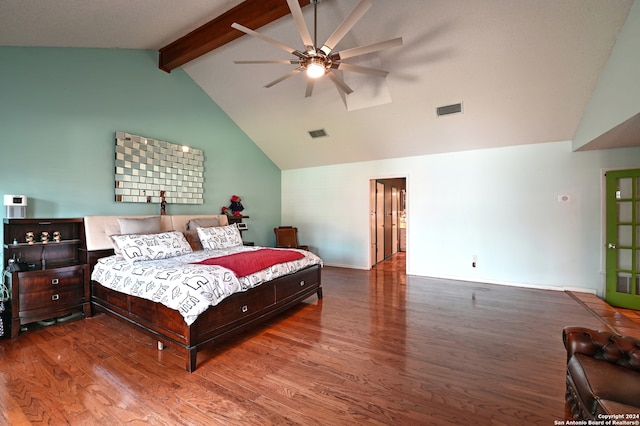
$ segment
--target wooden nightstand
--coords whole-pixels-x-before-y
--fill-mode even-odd
[[[90,316],[89,266],[83,260],[80,250],[82,246],[83,218],[61,219],[8,219],[4,218],[4,246],[5,280],[11,292],[11,337],[17,337],[21,326],[33,322],[59,318],[82,311],[86,317]],[[27,264],[26,270],[10,271],[6,269],[12,259],[23,259]],[[34,239],[33,243],[27,243],[25,237],[28,232],[33,232]],[[43,232],[48,232],[50,240],[43,243],[40,238]],[[61,238],[59,242],[52,240],[54,232],[60,232]]]

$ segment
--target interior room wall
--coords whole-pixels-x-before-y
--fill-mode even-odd
[[[317,250],[327,264],[367,269],[369,252],[368,205],[369,180],[382,176],[407,176],[407,270],[408,274],[495,283],[559,289],[572,288],[604,294],[602,182],[604,170],[640,167],[640,147],[598,151],[572,152],[640,112],[640,86],[636,83],[640,70],[640,3],[635,1],[610,58],[601,76],[573,140],[531,145],[284,171],[282,175],[282,221],[296,223],[305,241]],[[569,202],[558,202],[559,195],[569,195]],[[475,255],[478,267],[471,267]]]
[[[326,264],[364,269],[368,268],[369,244],[369,180],[378,176],[407,176],[407,273],[415,275],[555,289],[572,288],[601,293],[603,288],[601,183],[603,169],[640,167],[640,148],[573,153],[570,140],[559,142],[395,159],[282,171],[282,222],[296,225],[300,231],[300,238],[321,256]],[[569,195],[570,202],[558,202],[560,195]],[[473,256],[477,256],[477,268],[471,267]]]
[[[74,217],[90,215],[159,214],[161,208],[157,204],[119,203],[114,202],[114,139],[117,130],[202,149],[205,155],[204,205],[167,205],[167,214],[218,213],[234,194],[241,196],[250,226],[244,237],[259,244],[272,244],[273,228],[280,223],[280,170],[180,68],[169,74],[157,69],[157,52],[134,50],[0,47],[0,121],[2,152],[0,159],[0,194],[22,194],[28,197],[27,217]]]
[[[640,1],[635,1],[619,35],[609,60],[600,77],[596,89],[592,95],[573,140],[573,149],[576,150],[616,126],[626,121],[640,112],[640,86],[639,82],[640,70],[640,18]],[[638,135],[638,144],[640,144],[640,135]]]

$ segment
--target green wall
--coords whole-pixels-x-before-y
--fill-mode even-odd
[[[114,202],[114,132],[119,130],[202,149],[205,154],[205,205],[168,205],[167,214],[217,214],[233,193],[242,197],[249,226],[244,238],[266,246],[273,243],[273,227],[280,223],[280,170],[180,68],[169,74],[157,69],[157,52],[135,50],[56,48],[26,48],[0,47],[0,194],[25,194],[28,198],[27,217],[76,217],[92,215],[159,214],[159,205]]]

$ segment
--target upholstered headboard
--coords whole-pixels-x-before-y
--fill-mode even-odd
[[[132,216],[88,216],[84,217],[84,221],[86,244],[87,251],[104,250],[112,249],[113,245],[109,236],[120,232],[119,218],[142,218],[151,217],[155,215],[134,215]],[[228,219],[226,215],[216,215],[194,214],[192,215],[164,215],[160,216],[161,224],[161,231],[168,231],[173,230],[186,231],[186,227],[188,222],[193,219],[208,218],[218,218],[219,224],[223,226],[228,224]]]

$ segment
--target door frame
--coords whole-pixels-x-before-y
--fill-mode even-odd
[[[391,190],[391,255],[396,255],[399,251],[399,221],[400,215],[399,211],[400,201],[400,191],[397,186],[392,185]]]
[[[622,168],[614,170],[608,170],[603,176],[605,185],[604,192],[605,225],[603,246],[605,261],[605,289],[604,298],[611,305],[632,309],[640,309],[640,264],[640,254],[634,251],[638,251],[640,246],[640,210],[640,168]],[[618,291],[618,264],[618,254],[620,249],[618,212],[617,205],[619,188],[614,180],[616,178],[613,174],[619,175],[620,178],[630,177],[632,182],[631,205],[631,237],[630,244],[631,254],[630,277],[631,281],[629,292]],[[621,268],[625,271],[629,268]]]
[[[384,260],[386,256],[385,250],[386,248],[386,204],[385,200],[386,188],[386,184],[380,180],[376,180],[376,189],[375,220],[376,224],[375,229],[376,234],[375,237],[375,249],[376,253],[375,262],[376,264]]]
[[[370,229],[368,236],[368,245],[369,255],[367,256],[368,262],[367,269],[371,270],[376,263],[374,254],[375,252],[375,195],[376,182],[381,181],[397,179],[403,179],[405,192],[404,199],[405,214],[406,240],[406,257],[405,272],[410,270],[410,258],[409,260],[410,246],[409,224],[410,220],[409,189],[410,178],[408,174],[395,174],[391,175],[369,177],[367,188],[369,192],[369,198],[370,202],[368,207],[369,221],[368,225]]]

